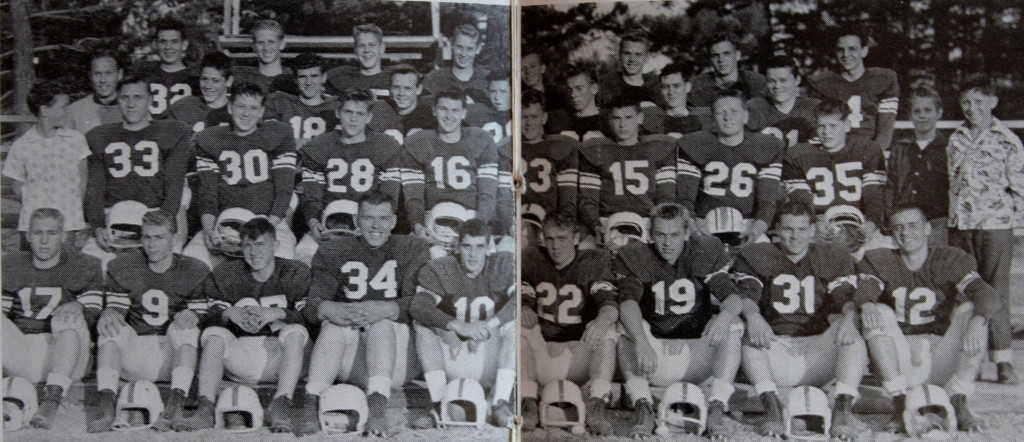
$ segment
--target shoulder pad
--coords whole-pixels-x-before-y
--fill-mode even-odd
[[[787,259],[779,248],[771,243],[754,243],[743,247],[739,252],[739,257],[743,258],[745,262],[755,269],[759,274],[769,275],[775,261],[779,259]]]

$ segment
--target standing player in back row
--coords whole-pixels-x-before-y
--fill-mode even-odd
[[[521,200],[522,206],[537,205],[543,214],[559,210],[575,216],[577,207],[578,155],[579,144],[575,139],[560,135],[544,135],[544,128],[548,115],[546,111],[546,98],[543,92],[535,90],[528,90],[523,93],[521,100],[522,143],[521,166],[525,180]]]
[[[784,141],[787,147],[791,147],[798,143],[809,143],[816,135],[814,108],[819,103],[818,99],[800,96],[800,88],[802,77],[794,59],[786,56],[773,56],[765,62],[768,95],[764,97],[754,97],[747,102],[750,117],[746,127],[750,130],[772,135]]]
[[[218,52],[212,52],[205,56],[199,66],[199,96],[193,96],[185,97],[171,105],[168,118],[183,122],[196,133],[208,127],[230,124],[230,114],[228,110],[228,92],[232,84],[232,61],[230,57]]]
[[[280,91],[269,94],[266,99],[266,110],[265,119],[279,121],[291,125],[297,149],[301,149],[310,139],[333,129],[338,123],[335,111],[339,104],[336,98],[325,94],[326,81],[325,70],[326,63],[322,56],[309,52],[298,54],[292,62],[296,75],[300,94],[294,95]]]
[[[252,35],[252,48],[258,59],[258,66],[235,66],[234,77],[236,83],[251,82],[259,85],[265,94],[281,91],[292,94],[299,94],[294,74],[291,69],[282,65],[281,54],[285,47],[285,35],[282,26],[276,20],[260,20],[253,25],[250,31]]]
[[[458,89],[473,102],[486,103],[487,91],[486,79],[489,72],[485,69],[475,65],[475,60],[483,46],[481,41],[483,37],[477,28],[469,24],[462,24],[455,28],[454,33],[450,40],[452,55],[452,64],[450,68],[437,68],[425,76],[422,83],[424,90],[433,96],[437,97],[447,89],[454,87]]]
[[[499,143],[504,139],[511,137],[512,124],[511,105],[511,85],[509,71],[503,70],[493,72],[487,76],[487,90],[488,100],[484,103],[475,103],[467,105],[466,123],[472,126],[479,127],[492,134],[495,143]]]
[[[371,23],[353,26],[354,51],[359,66],[344,65],[330,69],[326,74],[328,82],[333,94],[338,94],[350,88],[369,89],[379,100],[389,96],[390,75],[389,71],[382,69],[382,59],[386,50],[382,30],[376,25]]]
[[[153,100],[149,108],[154,117],[158,119],[165,118],[167,112],[172,104],[185,97],[195,95],[199,90],[198,73],[194,66],[187,66],[183,61],[189,47],[185,24],[175,19],[167,18],[158,22],[156,28],[156,47],[160,62],[138,68],[137,71],[148,81]]]

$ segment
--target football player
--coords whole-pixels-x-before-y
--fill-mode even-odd
[[[157,210],[143,215],[141,236],[142,253],[123,254],[108,265],[105,295],[105,308],[98,321],[97,383],[101,416],[88,422],[88,432],[109,431],[114,422],[119,380],[171,381],[171,395],[159,417],[152,417],[153,427],[161,431],[169,431],[174,420],[180,419],[185,401],[193,381],[198,352],[199,318],[206,313],[206,299],[201,290],[203,281],[209,273],[208,267],[199,260],[173,253],[173,239],[177,228],[173,215]]]
[[[156,37],[155,46],[160,60],[156,63],[136,69],[149,83],[152,99],[149,109],[150,113],[157,119],[165,118],[169,107],[177,101],[187,96],[192,96],[199,89],[198,78],[198,73],[194,66],[187,66],[184,62],[189,46],[186,30],[186,25],[180,21],[172,18],[166,18],[156,22]]]
[[[491,135],[479,128],[462,126],[466,113],[466,96],[457,89],[453,88],[441,92],[436,98],[434,112],[438,126],[437,130],[420,131],[410,136],[406,141],[401,163],[401,171],[407,221],[422,236],[430,235],[425,229],[426,212],[442,201],[455,202],[474,212],[475,216],[487,222],[494,215],[497,191],[498,155]]]
[[[185,215],[189,202],[183,196],[188,163],[193,151],[190,142],[192,132],[183,123],[175,121],[154,121],[149,110],[152,98],[148,82],[138,77],[128,77],[119,82],[117,103],[121,110],[124,122],[99,126],[88,132],[86,137],[93,154],[90,158],[85,207],[87,220],[95,229],[95,237],[86,244],[82,251],[108,261],[112,258],[105,211],[120,201],[135,200],[151,208],[159,208],[178,215],[177,224],[185,226]],[[175,241],[176,250],[180,250],[187,236],[180,232]]]
[[[213,52],[205,55],[199,66],[199,96],[190,96],[184,97],[170,106],[169,118],[182,122],[192,128],[193,132],[197,133],[208,127],[220,125],[229,125],[231,120],[228,110],[229,97],[228,92],[232,84],[232,67],[233,63],[230,57],[218,52]]]
[[[233,125],[209,127],[195,136],[197,169],[200,179],[200,191],[198,197],[203,231],[191,240],[183,253],[197,258],[213,267],[223,259],[219,256],[209,251],[221,245],[216,224],[217,215],[226,209],[239,207],[268,218],[277,230],[277,255],[286,258],[294,257],[295,236],[283,219],[291,203],[297,160],[292,130],[286,124],[276,121],[263,121],[265,95],[258,85],[251,83],[236,83],[232,88],[229,110]]]
[[[695,107],[709,107],[713,105],[719,93],[734,88],[742,91],[744,96],[749,98],[760,97],[767,95],[766,78],[759,73],[739,68],[739,62],[743,58],[739,45],[740,37],[733,32],[719,32],[707,41],[706,48],[712,70],[693,77],[691,94],[689,96],[690,104]]]
[[[890,147],[900,96],[897,74],[889,69],[876,67],[866,68],[863,61],[869,52],[869,41],[866,35],[858,29],[848,28],[839,33],[835,43],[835,54],[839,72],[827,71],[815,76],[809,85],[813,95],[823,98],[831,98],[847,103],[851,110],[848,117],[851,138],[865,140],[884,152]]]
[[[633,212],[645,217],[656,204],[674,201],[676,188],[676,149],[672,138],[665,136],[640,137],[640,127],[644,119],[639,104],[634,97],[621,96],[609,105],[609,124],[614,140],[602,138],[589,141],[580,148],[579,169],[579,211],[582,224],[607,243],[607,218],[618,212]]]
[[[929,247],[928,240],[930,226],[922,210],[914,206],[900,206],[895,209],[889,221],[898,250],[885,249],[869,250],[858,267],[865,279],[862,283],[872,291],[864,293],[869,301],[862,305],[863,332],[870,349],[873,371],[879,375],[886,390],[893,396],[895,416],[886,429],[905,432],[902,417],[908,388],[926,384],[936,384],[944,387],[955,410],[959,429],[963,431],[981,430],[981,422],[968,410],[967,401],[974,390],[981,363],[987,348],[988,324],[1000,307],[995,290],[978,276],[974,258],[960,249],[952,247]]]
[[[458,255],[435,259],[421,269],[417,277],[417,292],[409,309],[415,326],[416,346],[433,406],[431,416],[419,419],[413,425],[418,428],[432,428],[436,425],[448,378],[471,378],[493,389],[491,416],[498,426],[504,427],[514,413],[510,401],[515,379],[516,336],[515,311],[514,254],[501,252],[487,255],[490,244],[489,227],[480,219],[471,219],[463,224],[459,232]]]
[[[70,128],[83,134],[100,125],[123,122],[121,111],[117,103],[118,83],[123,77],[123,72],[121,61],[117,55],[111,52],[99,51],[90,55],[90,65],[89,76],[92,93],[70,104],[67,109],[70,117]]]
[[[577,250],[581,238],[579,224],[572,213],[556,211],[547,215],[543,222],[543,245],[524,251],[521,286],[523,295],[521,311],[522,343],[520,347],[522,402],[524,420],[522,430],[529,431],[537,427],[538,419],[538,391],[544,385],[560,379],[567,379],[577,383],[590,382],[590,397],[586,404],[586,423],[593,435],[614,435],[612,426],[605,414],[611,394],[611,382],[615,369],[615,347],[618,336],[615,327],[618,316],[610,255],[605,249]]]
[[[673,62],[662,69],[659,75],[661,96],[665,104],[662,115],[657,115],[661,121],[657,123],[662,132],[677,139],[686,134],[702,130],[709,129],[714,126],[711,116],[710,108],[706,107],[698,108],[691,108],[688,103],[687,97],[692,85],[690,78],[695,68],[691,64],[684,62]]]
[[[571,109],[565,109],[554,111],[549,114],[546,125],[546,131],[571,137],[578,141],[583,141],[604,136],[608,132],[608,117],[598,106],[596,98],[599,88],[596,77],[593,71],[571,65],[566,69],[565,76],[569,92]]]
[[[248,82],[257,84],[266,94],[281,91],[294,95],[299,95],[299,90],[294,73],[291,69],[282,65],[281,54],[285,47],[285,35],[282,26],[276,20],[260,20],[254,24],[250,31],[253,39],[252,48],[258,59],[258,66],[236,66],[232,75],[236,83]]]
[[[772,56],[765,63],[768,96],[764,97],[754,97],[747,102],[750,117],[746,127],[752,131],[758,131],[775,136],[785,142],[788,148],[798,143],[808,143],[816,134],[815,117],[814,110],[818,103],[818,99],[800,96],[800,86],[802,78],[799,68],[793,58],[782,56]]]
[[[773,218],[779,194],[783,148],[782,141],[769,135],[744,131],[749,115],[742,91],[734,88],[721,93],[712,106],[718,134],[704,131],[684,136],[678,141],[679,157],[677,168],[679,175],[678,202],[696,213],[698,230],[706,233],[707,227],[704,219],[715,207],[733,207],[744,216],[747,227],[741,238],[744,243],[765,240],[764,234]]]
[[[437,68],[427,74],[423,80],[422,87],[431,95],[438,97],[446,90],[453,87],[459,90],[473,102],[487,103],[487,70],[475,65],[475,59],[482,49],[482,35],[477,28],[469,24],[463,24],[456,27],[451,38],[452,64],[450,68]]]
[[[569,104],[569,97],[563,87],[549,83],[545,83],[545,76],[547,67],[542,48],[538,46],[526,46],[521,49],[521,74],[523,85],[523,93],[530,89],[537,90],[544,95],[548,110],[554,111],[566,108]]]
[[[819,215],[835,205],[848,205],[858,208],[867,218],[866,233],[871,239],[884,214],[883,188],[886,176],[883,154],[875,145],[858,138],[847,137],[849,108],[846,103],[826,98],[815,107],[815,117],[819,144],[798,144],[787,151],[782,173],[782,179],[790,198],[813,206]]]
[[[350,88],[369,89],[379,99],[389,96],[390,76],[388,72],[382,68],[381,61],[386,50],[386,46],[383,40],[383,31],[376,25],[371,23],[353,26],[354,52],[358,62],[358,66],[345,65],[336,67],[327,71],[327,78],[330,86],[335,92],[340,93]]]
[[[337,98],[325,95],[325,86],[327,78],[324,74],[326,63],[322,57],[314,53],[306,52],[298,55],[292,61],[292,65],[295,70],[300,94],[294,95],[279,91],[269,94],[266,99],[266,112],[265,119],[274,119],[288,124],[292,127],[297,149],[301,149],[311,138],[329,131],[339,125],[335,112],[339,105]]]
[[[511,136],[511,95],[510,90],[511,84],[508,70],[498,70],[488,75],[487,79],[488,89],[487,87],[488,99],[487,104],[477,103],[467,105],[466,125],[479,127],[492,134],[495,143],[499,143],[503,139]]]
[[[6,255],[2,261],[3,323],[3,375],[23,377],[34,384],[45,380],[46,384],[39,407],[29,424],[36,428],[47,428],[71,382],[82,379],[90,362],[91,337],[89,331],[94,324],[102,306],[103,290],[103,277],[99,260],[91,256],[61,250],[65,236],[63,215],[55,209],[41,207],[31,214],[28,234],[30,250]]]
[[[743,303],[729,273],[731,257],[720,240],[710,235],[696,235],[692,213],[677,203],[657,205],[651,212],[651,245],[636,243],[620,248],[614,264],[620,295],[619,315],[624,333],[619,342],[619,364],[625,376],[628,395],[633,402],[635,414],[628,434],[632,437],[652,436],[654,430],[655,416],[649,384],[664,388],[676,382],[702,383],[711,378],[707,420],[707,436],[713,440],[724,437],[726,429],[724,421],[729,399],[734,391],[733,383],[740,365],[743,324],[739,317]],[[712,295],[721,306],[713,305]]]
[[[856,436],[856,421],[852,409],[867,361],[867,349],[858,329],[859,318],[855,301],[857,274],[853,260],[846,250],[830,245],[813,243],[815,232],[815,209],[799,202],[789,201],[780,206],[774,227],[779,243],[754,243],[740,250],[733,268],[734,276],[743,298],[743,314],[746,321],[747,336],[742,349],[742,367],[764,406],[765,415],[758,431],[764,436],[778,436],[784,434],[784,419],[777,387],[823,386],[835,380],[833,394],[835,402],[831,418],[831,436],[849,440]]]
[[[650,56],[650,50],[652,43],[648,36],[642,31],[632,31],[623,35],[620,41],[618,51],[619,63],[617,71],[601,79],[597,101],[600,106],[606,107],[619,96],[628,96],[637,101],[644,107],[654,107],[661,101],[658,86],[658,76],[653,73],[645,74],[644,68]]]
[[[329,229],[322,218],[325,209],[331,202],[339,200],[357,201],[360,196],[373,189],[383,190],[396,202],[399,198],[401,182],[397,161],[401,153],[401,145],[389,136],[376,132],[367,132],[366,127],[373,117],[371,106],[374,100],[372,93],[366,89],[348,89],[339,98],[336,113],[340,124],[336,130],[316,137],[308,143],[301,153],[303,181],[303,207],[309,230],[296,247],[296,259],[309,265],[320,243],[331,238],[325,233]]]
[[[432,107],[422,95],[421,77],[418,71],[408,64],[395,65],[390,71],[390,93],[388,99],[374,101],[371,109],[374,116],[369,125],[370,130],[381,132],[393,137],[400,143],[404,143],[405,138],[418,130],[427,129],[436,129],[438,120],[434,117]]]
[[[522,148],[521,168],[525,179],[521,197],[521,205],[534,204],[540,206],[544,214],[559,210],[575,216],[577,206],[578,156],[579,144],[575,139],[560,135],[544,135],[544,128],[547,118],[545,95],[538,91],[526,90],[521,98]]]
[[[249,221],[241,228],[243,260],[233,260],[217,266],[203,284],[203,291],[209,303],[205,327],[200,338],[202,350],[198,374],[198,408],[192,416],[174,421],[173,428],[178,431],[192,431],[214,427],[215,400],[225,371],[230,379],[243,383],[276,382],[277,389],[268,408],[268,421],[271,432],[292,432],[290,417],[291,399],[302,370],[309,334],[304,324],[303,309],[310,283],[309,267],[299,262],[274,256],[277,247],[276,228],[268,219],[260,217]],[[241,417],[229,415],[225,426],[229,428],[237,424],[232,419]]]
[[[415,273],[430,260],[430,243],[418,237],[390,234],[397,221],[395,199],[386,193],[374,190],[363,194],[359,200],[358,221],[360,236],[343,238],[325,243],[314,257],[312,283],[304,313],[308,322],[320,325],[320,331],[311,356],[302,424],[298,428],[298,434],[315,433],[318,428],[318,396],[338,380],[364,386],[368,394],[369,416],[364,427],[370,435],[389,437],[391,430],[385,414],[392,386],[402,386],[406,380],[406,360],[410,332],[409,306],[415,294]]]

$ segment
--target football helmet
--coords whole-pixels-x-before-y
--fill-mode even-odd
[[[541,426],[547,428],[570,428],[584,425],[586,418],[586,409],[581,390],[576,384],[571,381],[562,379],[554,382],[550,382],[543,388],[539,405],[540,419]]]
[[[483,388],[475,379],[461,378],[450,381],[446,388],[444,397],[441,403],[441,414],[438,421],[440,427],[453,426],[475,426],[482,429],[486,421],[488,409]]]
[[[323,391],[320,396],[319,405],[319,420],[322,431],[328,434],[334,434],[350,432],[362,433],[368,416],[368,407],[365,393],[357,387],[349,384],[337,384]]]
[[[957,430],[957,422],[956,415],[946,391],[941,387],[929,384],[915,387],[907,393],[903,417],[905,428],[911,437],[933,438],[939,436],[955,434]]]
[[[107,217],[107,227],[110,247],[117,249],[125,249],[138,248],[142,246],[141,242],[142,216],[151,210],[139,201],[126,200],[117,203],[112,206]]]
[[[678,431],[700,435],[705,431],[707,417],[707,402],[703,391],[697,386],[691,383],[678,382],[671,385],[666,389],[657,411],[658,426],[666,428],[670,431]]]
[[[244,432],[256,430],[263,427],[264,411],[257,394],[250,386],[236,385],[221,391],[215,409],[215,428],[232,432]],[[226,428],[225,415],[229,413],[240,413],[245,417],[246,426],[239,428]]]
[[[150,428],[157,419],[164,408],[164,404],[161,398],[159,390],[153,382],[142,380],[135,380],[127,384],[121,389],[116,406],[115,419],[111,428],[120,431],[129,431]],[[126,411],[142,411],[144,415],[144,421],[137,427],[127,416],[122,414]]]
[[[325,228],[324,235],[337,236],[358,236],[358,226],[356,221],[358,212],[358,203],[351,200],[335,200],[328,204],[323,211],[322,215],[321,224]]]
[[[829,440],[831,428],[831,412],[827,395],[821,389],[811,386],[800,386],[792,389],[789,393],[785,413],[785,431],[787,439],[812,441]]]
[[[822,218],[824,229],[818,233],[820,242],[832,243],[845,248],[851,253],[855,253],[865,246],[867,239],[867,235],[865,230],[866,218],[860,210],[855,207],[847,205],[837,205],[829,208]]]
[[[436,204],[427,215],[425,230],[426,237],[434,246],[432,254],[450,254],[456,247],[459,231],[463,223],[474,217],[474,213],[466,207],[454,202],[444,201]]]
[[[709,233],[717,237],[725,244],[734,247],[740,244],[740,237],[746,230],[746,221],[740,211],[732,207],[720,206],[709,211],[705,217],[705,222]]]
[[[3,379],[4,431],[13,431],[27,427],[38,408],[37,390],[31,382],[25,378],[12,376]]]
[[[537,204],[523,204],[520,211],[521,223],[521,240],[525,248],[535,247],[543,243],[542,223],[546,215],[546,212],[543,207]]]
[[[255,214],[246,209],[237,207],[224,210],[218,217],[215,228],[218,241],[218,250],[222,255],[234,258],[242,257],[241,246],[242,241],[240,231],[242,226],[247,222],[255,218]]]
[[[607,225],[607,232],[604,241],[606,246],[612,250],[616,250],[628,244],[633,241],[639,241],[645,243],[649,242],[648,232],[649,230],[650,220],[634,212],[623,211],[613,214],[608,218]]]

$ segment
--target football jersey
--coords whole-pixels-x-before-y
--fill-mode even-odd
[[[330,131],[311,140],[300,153],[302,166],[303,206],[307,219],[319,219],[325,206],[335,200],[342,199],[357,201],[362,194],[376,188],[384,191],[398,201],[401,185],[401,177],[397,162],[401,153],[401,145],[389,136],[374,132],[367,132],[365,141],[352,144],[342,144],[339,131]]]
[[[887,177],[881,151],[867,140],[848,137],[846,146],[834,153],[827,152],[821,145],[809,144],[799,144],[793,147],[787,152],[782,171],[782,179],[790,198],[814,205],[817,213],[822,214],[830,207],[837,205],[849,205],[860,209],[867,219],[877,224],[881,224],[884,211],[883,189]]]
[[[549,342],[580,341],[588,323],[596,318],[601,307],[608,305],[617,307],[616,294],[611,271],[611,257],[608,251],[595,249],[579,250],[574,260],[562,269],[556,268],[546,250],[542,248],[535,248],[524,252],[522,263],[523,306],[536,311],[543,338]]]
[[[809,84],[811,91],[815,96],[835,99],[847,103],[851,111],[848,120],[851,128],[850,134],[874,141],[879,148],[887,150],[890,144],[899,102],[900,93],[897,74],[888,68],[866,68],[861,77],[853,81],[848,81],[835,72],[827,71],[815,76]]]
[[[708,235],[693,235],[686,243],[682,252],[674,264],[670,264],[659,255],[652,244],[632,243],[619,250],[614,265],[621,300],[632,300],[637,301],[644,319],[648,322],[653,336],[660,339],[693,339],[700,338],[707,323],[719,310],[712,300],[712,295],[720,301],[738,292],[729,274],[729,269],[731,258],[725,246],[716,237]]]
[[[579,143],[574,139],[559,135],[546,135],[542,141],[535,143],[522,143],[520,165],[524,178],[521,197],[521,204],[538,204],[546,214],[559,209],[575,215],[577,207],[578,179],[578,159]]]
[[[746,219],[755,218],[771,223],[774,215],[779,189],[782,165],[783,141],[769,135],[747,132],[739,146],[730,146],[720,143],[717,135],[702,130],[678,139],[679,157],[677,168],[679,175],[679,203],[693,210],[696,216],[704,218],[711,209],[724,206],[736,208]]]
[[[509,235],[511,225],[515,223],[515,196],[512,172],[513,164],[512,153],[512,137],[506,137],[497,144],[496,148],[498,155],[498,182],[495,215],[493,225],[495,235]]]
[[[390,95],[390,89],[391,75],[389,69],[384,69],[379,73],[371,75],[363,75],[360,71],[360,67],[352,65],[343,65],[331,69],[326,72],[327,80],[329,86],[334,93],[339,94],[350,88],[369,89],[378,99],[382,99]]]
[[[626,83],[619,71],[600,78],[599,85],[599,91],[596,99],[598,106],[605,108],[614,100],[620,96],[624,96],[634,99],[643,104],[647,104],[651,106],[657,106],[664,103],[660,90],[660,82],[659,78],[656,74],[650,73],[643,75],[644,84],[639,86]]]
[[[599,219],[623,211],[635,212],[645,217],[654,206],[660,203],[674,201],[676,188],[676,148],[671,137],[654,135],[641,138],[637,145],[623,146],[605,138],[597,139],[585,142],[580,149],[579,162],[579,212],[584,225],[592,229],[599,225]]]
[[[753,300],[759,305],[761,314],[777,335],[790,336],[809,336],[824,333],[829,326],[828,314],[842,314],[842,305],[853,300],[857,275],[853,259],[848,252],[832,245],[812,244],[802,259],[795,263],[776,245],[769,243],[754,243],[740,249],[734,265],[735,281],[743,296]]]
[[[766,77],[757,72],[741,69],[737,72],[737,81],[726,85],[719,85],[713,72],[705,72],[693,77],[690,83],[691,89],[687,98],[690,106],[699,107],[711,107],[721,91],[731,88],[739,89],[745,98],[754,98],[768,95]]]
[[[471,102],[478,103],[487,103],[489,99],[487,91],[488,89],[488,83],[486,79],[489,74],[487,70],[479,66],[475,66],[472,75],[467,81],[461,80],[454,75],[451,68],[437,68],[428,73],[422,80],[421,85],[426,93],[435,96],[447,89],[454,87],[460,90],[468,97]]]
[[[185,97],[199,95],[199,70],[194,67],[188,67],[175,72],[166,72],[161,69],[159,61],[144,67],[140,71],[141,75],[149,84],[153,100],[149,109],[154,118],[165,118],[171,105]]]
[[[557,110],[548,113],[548,121],[545,127],[545,132],[551,134],[557,134],[569,137],[582,142],[590,139],[611,136],[608,121],[608,117],[606,113],[602,111],[595,115],[584,117],[576,117],[571,110]]]
[[[121,201],[134,200],[142,203],[151,208],[161,208],[171,213],[177,213],[180,205],[185,176],[193,150],[190,141],[193,132],[181,122],[158,120],[152,122],[145,128],[135,131],[124,129],[120,122],[97,127],[85,134],[92,154],[89,158],[89,176],[87,185],[86,214],[88,222],[94,227],[105,227],[104,210]]]
[[[747,104],[749,117],[746,127],[751,131],[760,132],[774,136],[784,142],[787,147],[791,147],[799,143],[807,143],[816,137],[815,110],[819,100],[813,98],[797,97],[794,105],[789,113],[783,113],[767,98],[759,97],[749,100]]]
[[[425,239],[407,235],[393,235],[380,247],[372,247],[361,237],[350,237],[336,238],[321,244],[312,261],[312,278],[305,315],[309,322],[317,324],[317,307],[321,300],[349,303],[367,301],[396,301],[400,309],[399,322],[409,322],[408,310],[416,291],[416,273],[431,260],[430,250],[431,244]]]
[[[210,107],[201,97],[195,96],[189,96],[181,99],[170,106],[168,118],[179,121],[191,128],[193,132],[197,133],[208,127],[221,125],[228,126],[232,124],[230,113],[228,111],[228,104],[216,109]]]
[[[247,209],[258,215],[272,215],[283,218],[288,208],[295,180],[297,160],[291,128],[283,123],[275,121],[262,121],[255,131],[245,136],[236,135],[230,127],[222,126],[211,127],[195,135],[197,171],[200,177],[200,191],[198,195],[200,213],[217,216],[224,209],[238,207]]]
[[[278,331],[280,324],[270,323],[254,335],[244,331],[236,324],[222,317],[224,310],[231,306],[258,306],[284,309],[286,316],[281,322],[285,324],[300,324],[304,322],[304,309],[308,290],[310,286],[310,270],[304,263],[275,256],[274,270],[266,282],[259,282],[252,275],[248,266],[244,260],[231,260],[217,266],[205,281],[202,289],[208,301],[208,313],[204,326],[223,326],[238,336],[273,335]]]
[[[497,194],[498,160],[497,149],[490,134],[476,127],[463,127],[461,139],[455,143],[447,143],[441,140],[437,132],[432,130],[418,131],[407,139],[400,163],[406,214],[411,225],[424,223],[424,213],[440,201],[453,201],[475,211],[478,218],[488,222],[494,214]]]
[[[269,76],[262,74],[257,66],[234,66],[232,70],[233,84],[250,83],[257,84],[268,95],[274,92],[280,91],[294,95],[300,94],[295,75],[291,68],[283,67],[281,74],[274,76]]]
[[[127,313],[126,321],[138,335],[166,335],[169,326],[180,311],[187,309],[195,311],[201,318],[206,312],[206,298],[202,291],[202,285],[209,273],[209,267],[203,262],[191,257],[175,254],[170,269],[160,274],[150,269],[145,255],[140,250],[117,257],[108,264],[105,295],[105,307]]]
[[[487,255],[484,270],[473,279],[467,275],[457,256],[447,256],[433,260],[421,269],[417,276],[417,293],[427,293],[433,298],[438,309],[458,320],[469,323],[489,320],[497,315],[508,302],[515,302],[515,259],[513,253],[500,252]],[[511,318],[500,318],[505,321]]]
[[[314,106],[309,106],[302,102],[301,97],[281,92],[274,92],[266,98],[266,111],[264,118],[268,120],[276,120],[288,124],[292,127],[293,137],[296,141],[296,147],[301,149],[311,138],[333,130],[339,123],[335,110],[341,105],[335,97],[324,97],[324,102]]]
[[[926,334],[944,335],[948,329],[955,308],[963,302],[974,301],[976,314],[989,318],[1001,307],[995,293],[980,277],[976,270],[975,258],[956,247],[930,247],[924,264],[916,271],[909,270],[896,249],[874,249],[866,252],[864,258],[858,265],[859,272],[881,283],[881,292],[878,301],[893,308],[897,321],[905,335]]]
[[[428,129],[436,129],[438,122],[424,96],[420,97],[416,107],[409,113],[401,116],[395,109],[394,103],[389,100],[378,100],[373,103],[371,110],[373,117],[366,130],[387,134],[402,144],[407,137],[419,130]]]
[[[499,111],[483,104],[475,103],[467,106],[465,124],[481,128],[492,135],[495,143],[500,142],[503,138],[510,137],[512,132],[511,110]]]
[[[103,276],[99,259],[86,254],[62,252],[60,263],[49,269],[38,269],[34,266],[31,251],[19,251],[4,255],[2,262],[2,272],[3,312],[24,333],[51,333],[50,323],[53,311],[59,306],[67,302],[78,301],[83,305],[86,320],[91,326],[99,316],[103,303]],[[34,349],[21,349],[29,352]]]
[[[684,135],[703,130],[711,130],[715,125],[708,108],[690,109],[690,114],[686,116],[673,116],[665,113],[660,124],[663,133],[673,138],[678,139]]]

